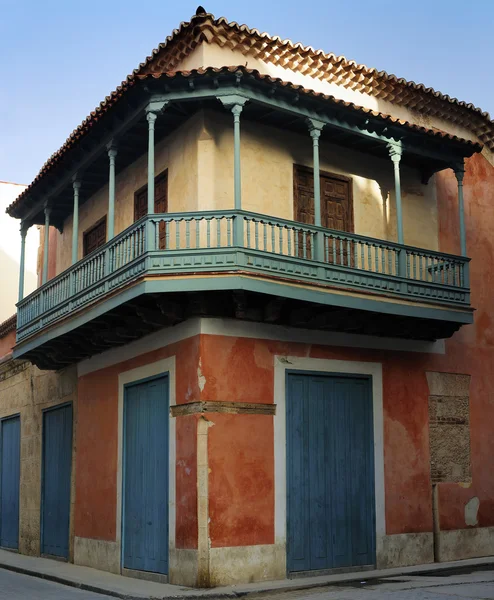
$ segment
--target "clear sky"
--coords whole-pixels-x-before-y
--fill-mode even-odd
[[[198,2],[159,0],[148,2],[132,0],[0,0],[0,180],[29,184],[49,156],[60,147],[71,132],[181,21],[188,20],[195,12]],[[478,106],[494,115],[494,0],[312,0],[287,0],[274,2],[269,0],[200,0],[207,11],[270,33],[345,56],[358,62],[426,85]]]

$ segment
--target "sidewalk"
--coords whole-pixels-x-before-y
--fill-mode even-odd
[[[389,577],[408,575],[415,575],[482,566],[494,568],[494,557],[488,557],[445,563],[360,572],[255,583],[209,589],[188,588],[176,585],[155,583],[112,574],[86,567],[79,566],[50,559],[26,556],[0,549],[0,568],[41,578],[81,589],[128,600],[161,600],[177,598],[186,599],[209,600],[225,598],[236,598],[247,595],[300,590],[317,587],[324,587],[354,581],[367,581]]]

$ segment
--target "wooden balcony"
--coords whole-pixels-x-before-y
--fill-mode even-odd
[[[468,277],[470,259],[243,211],[223,210],[196,213],[156,214],[142,218],[110,241],[38,289],[18,304],[17,344],[14,356],[29,355],[34,361],[37,349],[81,327],[130,302],[143,295],[176,297],[177,294],[240,291],[295,302],[298,308],[291,307],[288,323],[292,325],[311,326],[293,317],[293,311],[308,305],[319,315],[324,307],[336,319],[320,318],[312,322],[326,323],[326,328],[422,339],[435,339],[449,336],[463,324],[472,322]],[[127,329],[131,339],[134,320],[127,320],[123,312],[119,329]],[[371,330],[354,325],[362,322],[362,315],[366,315],[373,323]],[[349,315],[354,315],[352,328],[344,327]]]

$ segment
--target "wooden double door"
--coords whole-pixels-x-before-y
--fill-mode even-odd
[[[320,171],[321,206],[321,224],[328,229],[350,233],[354,231],[353,203],[351,179],[347,177]],[[313,225],[315,221],[314,186],[314,176],[313,169],[298,165],[294,165],[294,216],[296,221]],[[329,235],[327,239],[327,252],[329,262],[334,262],[338,264],[347,264],[351,259],[347,244],[341,245]],[[312,249],[308,243],[307,257],[311,258]],[[302,255],[301,240],[299,240],[299,255]],[[332,252],[334,246],[336,257]]]
[[[168,172],[167,170],[155,177],[155,195],[154,199],[155,207],[155,213],[160,214],[168,212]],[[135,194],[134,199],[134,222],[148,214],[147,197],[147,192],[148,188],[147,185],[138,190]],[[159,249],[166,249],[166,223],[162,220],[159,224]]]

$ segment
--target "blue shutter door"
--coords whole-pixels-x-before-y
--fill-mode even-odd
[[[126,387],[125,392],[124,442],[123,517],[123,566],[129,569],[168,574],[168,475],[169,471],[168,430],[169,409],[168,378],[165,376]]]
[[[20,417],[16,416],[0,421],[0,546],[5,548],[18,549],[19,525],[19,495],[20,473]]]
[[[289,572],[307,571],[373,565],[375,561],[375,528],[374,463],[371,383],[370,378],[288,373],[287,379],[287,567]]]
[[[69,553],[70,498],[71,490],[72,434],[72,405],[65,405],[58,408],[48,410],[43,413],[43,444],[42,479],[41,544],[41,553],[68,559]]]

